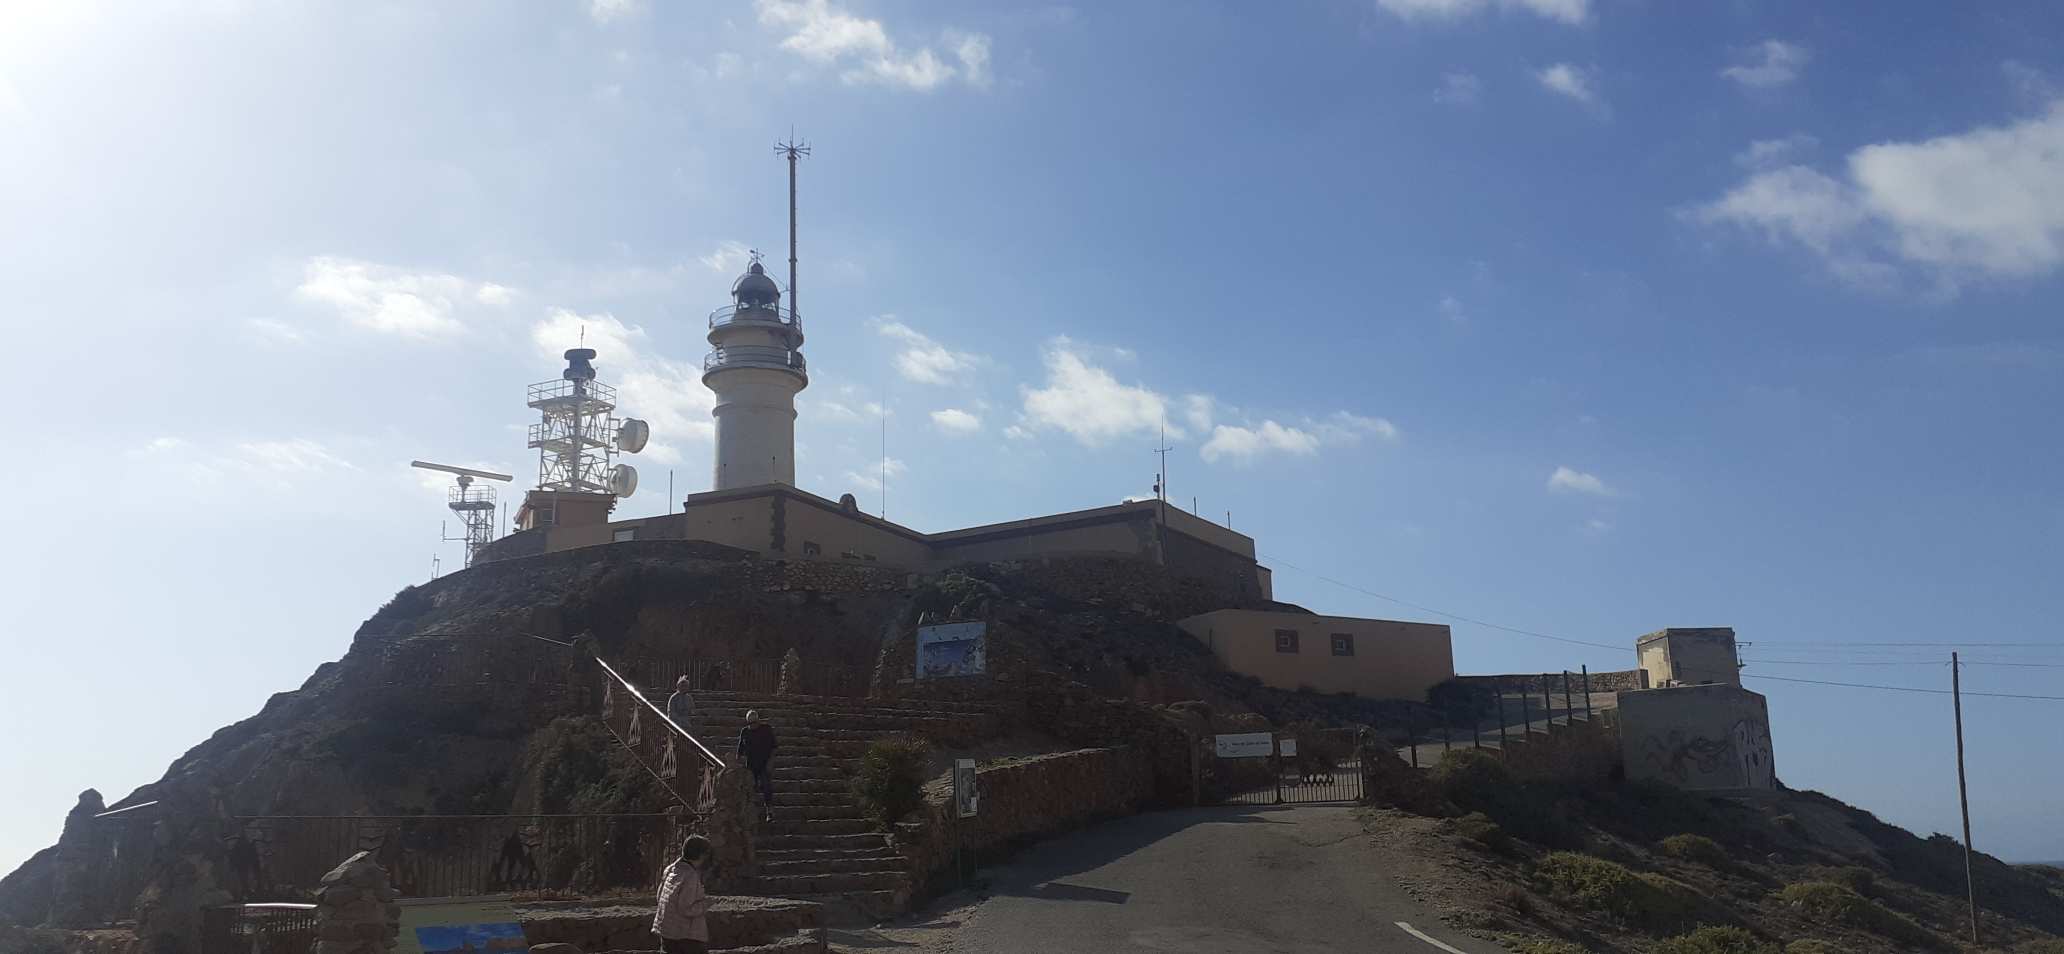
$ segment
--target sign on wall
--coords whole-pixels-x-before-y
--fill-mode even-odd
[[[986,667],[986,622],[974,621],[921,626],[917,628],[916,675],[917,679],[946,678],[984,674]]]
[[[439,899],[427,902],[406,902],[401,905],[400,929],[395,954],[491,954],[496,951],[516,954],[528,950],[524,932],[513,908],[504,900],[455,901]]]
[[[953,780],[953,792],[958,818],[972,818],[977,816],[979,797],[977,789],[976,764],[973,759],[963,758],[955,761]]]
[[[1265,758],[1274,754],[1274,735],[1270,732],[1258,732],[1256,733],[1222,734],[1215,736],[1215,754],[1221,758]]]

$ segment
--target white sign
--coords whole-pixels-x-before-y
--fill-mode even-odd
[[[976,764],[974,759],[956,759],[953,776],[954,792],[958,818],[972,818],[977,816],[979,796],[977,788],[977,775]]]
[[[1221,758],[1265,758],[1273,754],[1274,733],[1266,732],[1259,733],[1223,734],[1215,736],[1215,754]]]
[[[917,679],[957,677],[984,674],[986,666],[986,622],[971,621],[922,626],[917,629],[916,674]]]
[[[1297,743],[1295,738],[1283,738],[1278,743],[1280,755],[1286,757],[1294,757],[1297,753]]]

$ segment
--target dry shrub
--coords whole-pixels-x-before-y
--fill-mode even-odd
[[[1935,934],[1902,915],[1889,910],[1862,896],[1847,886],[1825,881],[1808,881],[1788,885],[1778,892],[1777,899],[1808,917],[1852,927],[1915,946],[1934,947],[1941,943]]]

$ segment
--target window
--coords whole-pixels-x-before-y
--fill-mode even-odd
[[[1280,629],[1275,631],[1276,643],[1276,650],[1280,653],[1299,653],[1299,633],[1295,630]]]
[[[635,540],[635,528],[617,530],[613,532],[613,542],[625,542]]]
[[[1354,656],[1354,639],[1352,634],[1335,633],[1331,635],[1331,651],[1333,656]]]
[[[811,556],[820,556],[822,551],[819,543],[812,541],[805,541],[803,545],[803,552],[806,557]]]

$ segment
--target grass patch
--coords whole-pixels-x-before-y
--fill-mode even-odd
[[[1482,812],[1473,812],[1455,820],[1454,826],[1459,835],[1494,851],[1502,851],[1510,844],[1510,837],[1496,822]]]
[[[1667,939],[1654,946],[1653,954],[1780,954],[1776,945],[1765,941],[1745,929],[1728,926],[1705,926],[1688,933]]]
[[[1708,837],[1694,834],[1679,834],[1664,838],[1658,844],[1658,850],[1665,855],[1682,860],[1701,864],[1717,869],[1725,869],[1731,867],[1729,855],[1719,843]]]
[[[1937,936],[1906,917],[1889,910],[1862,896],[1848,886],[1827,881],[1810,881],[1789,884],[1777,893],[1779,900],[1810,918],[1827,921],[1867,931],[1893,940],[1918,946],[1933,947],[1939,944]]]
[[[1549,938],[1511,934],[1502,934],[1498,939],[1501,944],[1517,954],[1589,954],[1587,949],[1575,943]]]
[[[1697,896],[1687,887],[1666,877],[1649,873],[1637,873],[1615,862],[1573,852],[1554,852],[1542,861],[1535,873],[1545,892],[1570,906],[1601,913],[1623,923],[1658,933],[1682,929],[1692,921],[1698,909]]]
[[[1784,949],[1784,954],[1848,954],[1842,949],[1829,942],[1816,939],[1802,939],[1787,944]]]
[[[1468,812],[1481,813],[1510,834],[1547,846],[1568,847],[1580,842],[1575,829],[1556,809],[1559,791],[1551,786],[1524,783],[1515,779],[1502,759],[1478,749],[1458,749],[1444,754],[1426,776],[1440,798]]]
[[[929,748],[922,740],[891,738],[873,742],[862,757],[854,788],[864,808],[870,816],[885,827],[901,820],[917,808],[923,801],[922,789]]]

